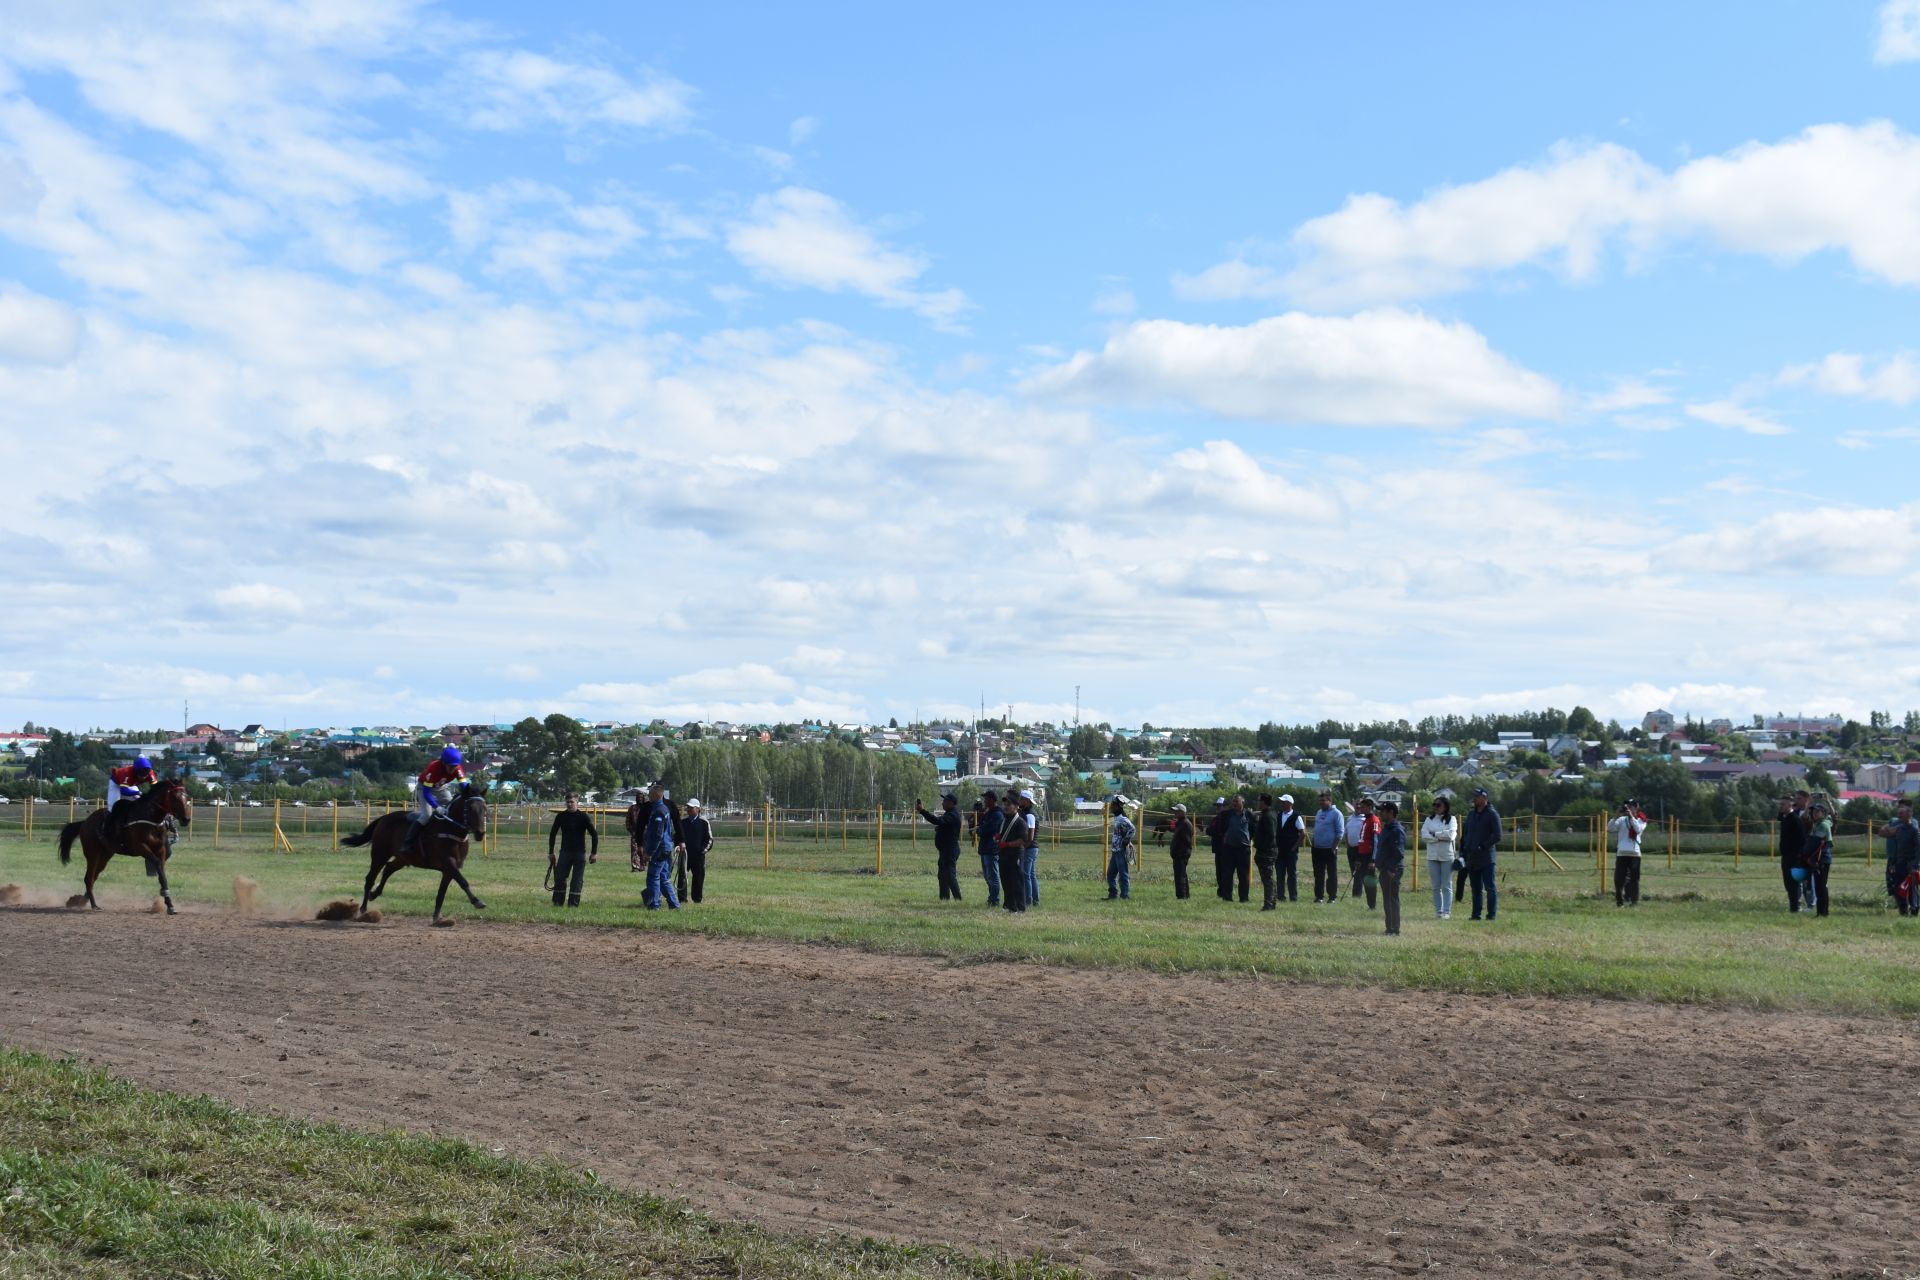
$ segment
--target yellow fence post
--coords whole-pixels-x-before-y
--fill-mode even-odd
[[[1871,820],[1867,820],[1863,834],[1866,862],[1869,872],[1872,868],[1873,838],[1873,828]]]
[[[68,822],[70,823],[75,820],[75,806],[76,798],[73,796],[69,796],[69,807]]]
[[[875,872],[877,876],[883,873],[884,865],[884,808],[876,805],[875,852]]]
[[[215,817],[213,833],[212,847],[217,848],[220,832],[222,812],[225,807],[224,803],[215,805]]]
[[[770,802],[764,806],[765,818],[763,825],[763,870],[770,870],[771,860],[772,834],[772,806]]]
[[[1739,815],[1734,816],[1734,839],[1733,848],[1734,868],[1736,872],[1740,869],[1741,847],[1741,828]]]
[[[1412,806],[1412,854],[1408,861],[1410,876],[1410,892],[1418,892],[1418,867],[1420,863],[1420,845],[1419,808],[1416,800]]]
[[[336,798],[332,803],[332,851],[337,853],[339,846],[339,804]]]
[[[1111,819],[1107,808],[1103,805],[1102,812],[1102,864],[1101,873],[1104,880],[1111,872]]]
[[[38,798],[37,794],[26,797],[25,803],[25,816],[24,833],[27,838],[31,839],[34,801]]]

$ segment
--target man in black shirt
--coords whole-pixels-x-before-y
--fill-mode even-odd
[[[553,872],[552,897],[554,906],[579,907],[581,900],[586,864],[597,861],[598,833],[590,815],[580,810],[577,795],[570,794],[566,797],[564,810],[556,814],[549,833],[549,857]],[[558,861],[554,861],[556,839],[559,846]],[[587,848],[590,838],[592,846],[590,855]]]
[[[946,794],[941,799],[941,811],[937,814],[931,812],[919,801],[915,802],[916,813],[934,826],[934,841],[937,857],[940,901],[961,901],[962,897],[957,875],[957,867],[960,854],[961,818],[957,808],[957,799],[953,794]]]
[[[680,827],[680,836],[684,851],[681,885],[679,889],[683,904],[689,901],[696,904],[702,902],[707,853],[712,848],[713,838],[710,823],[704,817],[700,801],[696,799],[689,799]]]
[[[1800,792],[1793,796],[1780,798],[1778,814],[1779,832],[1778,854],[1783,883],[1787,895],[1790,912],[1798,913],[1802,910],[1801,897],[1801,882],[1793,877],[1792,872],[1795,867],[1801,865],[1800,858],[1810,826],[1807,815],[1808,792]]]

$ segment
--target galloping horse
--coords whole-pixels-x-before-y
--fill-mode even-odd
[[[485,840],[486,824],[485,785],[477,784],[462,790],[443,812],[428,820],[412,849],[404,846],[411,817],[405,813],[391,813],[369,823],[360,833],[342,839],[344,845],[356,847],[372,844],[371,865],[363,888],[362,913],[383,892],[387,879],[403,865],[439,871],[442,878],[432,915],[436,922],[440,917],[449,882],[457,883],[475,908],[484,909],[485,905],[473,892],[461,871],[471,839]]]
[[[62,825],[58,847],[61,864],[70,863],[73,842],[79,838],[86,859],[85,900],[91,909],[100,909],[93,893],[96,880],[114,854],[142,857],[157,878],[167,914],[176,914],[165,871],[176,820],[180,828],[191,827],[192,809],[183,784],[174,778],[162,779],[139,798],[125,800],[116,806],[117,830],[111,842],[105,832],[107,809],[95,810],[83,819]]]

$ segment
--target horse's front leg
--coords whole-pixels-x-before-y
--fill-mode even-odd
[[[477,909],[485,909],[485,903],[475,895],[459,868],[455,866],[449,868],[449,873],[466,895],[473,906]],[[443,880],[442,891],[444,895],[445,885]]]
[[[433,911],[433,920],[437,921],[440,919],[450,879],[455,873],[449,869],[443,871]]]
[[[177,914],[174,902],[171,898],[166,868],[167,860],[164,852],[156,859],[158,884],[161,896],[165,905],[166,914],[171,915]]]

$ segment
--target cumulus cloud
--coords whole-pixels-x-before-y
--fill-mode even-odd
[[[1778,380],[1782,385],[1810,387],[1824,393],[1904,406],[1920,398],[1920,361],[1913,353],[1903,352],[1887,357],[1871,367],[1867,358],[1858,353],[1833,353],[1814,363],[1790,366],[1780,373]]]
[[[1877,37],[1874,60],[1880,66],[1920,60],[1920,0],[1885,0],[1877,14]]]
[[[1099,352],[1083,352],[1030,378],[1025,389],[1034,395],[1087,403],[1190,405],[1227,418],[1270,422],[1446,427],[1481,418],[1549,418],[1561,412],[1564,397],[1551,380],[1519,366],[1497,352],[1470,326],[1399,309],[1380,309],[1342,318],[1292,312],[1241,326],[1197,325],[1168,320],[1139,321],[1117,332]]]
[[[756,199],[746,217],[729,228],[725,243],[735,257],[762,278],[785,286],[858,293],[887,306],[910,309],[940,324],[950,325],[971,305],[959,289],[921,290],[914,286],[928,265],[920,256],[890,246],[855,220],[842,203],[823,193],[801,187],[788,187]]]
[[[1593,277],[1610,250],[1644,257],[1671,240],[1696,237],[1720,248],[1794,262],[1820,252],[1842,252],[1861,273],[1898,285],[1920,285],[1920,139],[1885,120],[1858,125],[1822,124],[1775,143],[1753,142],[1664,171],[1619,144],[1560,144],[1537,164],[1516,166],[1476,182],[1447,187],[1407,204],[1376,192],[1352,196],[1340,210],[1302,223],[1286,247],[1292,262],[1266,262],[1243,254],[1175,282],[1182,295],[1201,299],[1284,297],[1321,305],[1346,305],[1425,296],[1461,289],[1486,277],[1529,267],[1547,267],[1576,282]]]
[[[0,281],[0,362],[45,365],[63,365],[73,358],[81,339],[82,327],[75,311],[66,304]]]
[[[1896,508],[1846,507],[1827,506],[1775,514],[1750,524],[1729,524],[1710,531],[1678,538],[1661,560],[1668,565],[1684,565],[1703,573],[1720,575],[1743,574],[1877,577],[1907,570],[1910,550],[1920,529],[1920,503]]]

